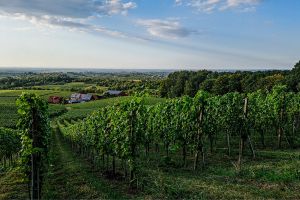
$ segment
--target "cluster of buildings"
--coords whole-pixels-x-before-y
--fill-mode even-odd
[[[89,94],[75,93],[71,95],[69,99],[64,99],[63,97],[57,96],[50,96],[48,100],[49,103],[56,104],[60,104],[64,103],[66,104],[81,103],[102,99],[108,97],[127,96],[126,92],[114,90],[109,90],[101,95]]]

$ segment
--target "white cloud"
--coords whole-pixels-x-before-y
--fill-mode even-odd
[[[153,19],[149,19],[147,20],[138,20],[137,23],[138,24],[146,28],[149,34],[153,36],[163,38],[170,39],[174,39],[186,37],[192,34],[193,33],[197,33],[197,31],[188,29],[181,26],[179,22],[176,20],[167,20]]]
[[[20,20],[28,21],[33,24],[37,26],[53,28],[60,27],[66,28],[69,30],[73,30],[82,32],[95,33],[99,33],[119,38],[127,38],[137,40],[144,40],[143,38],[139,38],[128,35],[119,31],[112,30],[98,25],[94,25],[86,23],[84,21],[76,19],[60,17],[51,16],[47,15],[41,16],[32,16],[18,13],[16,14],[8,16],[13,19]]]
[[[227,6],[230,7],[237,7],[244,4],[245,6],[245,4],[248,5],[246,4],[251,5],[256,4],[260,1],[258,0],[227,0]]]
[[[103,2],[97,7],[97,11],[101,13],[105,13],[109,15],[121,14],[126,15],[128,11],[128,10],[133,9],[137,7],[137,5],[135,2],[129,1],[131,2],[122,3],[122,1],[120,0],[111,0]]]
[[[183,1],[182,3],[182,0],[175,0],[175,4],[178,5],[182,5]]]
[[[129,10],[137,7],[136,3],[130,0],[126,1],[122,0],[25,0],[0,0],[0,12],[11,13],[11,14],[18,13],[36,15],[47,15],[67,17],[74,18],[84,18],[92,16],[103,15],[126,14]]]
[[[237,9],[244,12],[251,11],[255,10],[256,6],[262,1],[260,0],[175,0],[175,4],[178,5],[183,5],[194,8],[201,12],[205,12],[209,13],[214,11],[219,10]]]
[[[130,37],[120,32],[107,29],[98,25],[96,26],[88,23],[88,19],[92,17],[97,17],[105,15],[115,15],[119,14],[126,15],[129,10],[138,7],[133,1],[113,0],[44,0],[26,0],[26,2],[23,0],[0,0],[0,16],[27,21],[38,26],[59,27],[64,27],[70,30],[77,30],[87,32],[95,32],[117,37]]]

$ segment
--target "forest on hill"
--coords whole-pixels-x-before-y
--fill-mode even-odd
[[[297,92],[300,91],[299,81],[300,73],[300,61],[290,70],[278,70],[244,71],[224,72],[204,70],[193,71],[157,72],[129,72],[125,73],[77,72],[35,72],[5,73],[0,76],[0,89],[46,89],[38,86],[57,85],[61,85],[74,82],[81,82],[96,85],[81,91],[95,93],[104,91],[96,87],[97,86],[115,90],[123,90],[129,93],[142,92],[169,98],[179,97],[185,95],[193,97],[199,89],[218,95],[222,95],[231,92],[247,93],[259,90],[265,91],[269,91],[277,84],[287,85],[289,91]],[[77,87],[71,88],[61,88],[61,90],[78,91]]]
[[[292,70],[280,71],[276,70],[266,71],[253,71],[255,72],[247,71],[225,72],[214,72],[205,70],[201,71],[180,71],[172,73],[165,79],[162,82],[160,86],[160,95],[163,97],[168,97],[170,98],[184,96],[182,95],[194,96],[198,90],[204,90],[217,95],[222,95],[231,92],[247,93],[252,92],[259,90],[265,91],[269,91],[276,85],[280,84],[287,85],[288,91],[299,92],[300,88],[299,81],[300,83],[300,60],[293,68]]]

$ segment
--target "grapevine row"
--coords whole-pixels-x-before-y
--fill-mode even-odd
[[[147,159],[152,151],[160,156],[163,151],[165,158],[169,158],[174,152],[182,151],[182,167],[188,167],[188,158],[193,158],[193,169],[198,169],[200,162],[202,169],[206,164],[206,157],[208,151],[213,152],[223,147],[228,155],[238,152],[239,156],[237,165],[240,169],[245,144],[249,145],[253,157],[255,157],[255,147],[282,148],[284,140],[289,148],[299,147],[300,98],[300,94],[286,93],[286,86],[276,86],[269,94],[259,91],[249,94],[229,93],[222,96],[214,96],[200,90],[194,98],[185,96],[181,98],[171,99],[165,102],[150,106],[146,106],[143,102],[143,98],[137,97],[129,101],[103,108],[81,122],[68,126],[60,125],[59,127],[65,139],[69,141],[74,149],[90,158],[95,164],[99,161],[108,165],[109,158],[112,158],[112,170],[115,174],[116,160],[121,162],[126,176],[128,170],[128,178],[131,184],[136,183],[139,161],[145,154]],[[257,139],[261,144],[255,143]]]
[[[19,152],[21,148],[21,140],[18,131],[12,130],[13,129],[0,128],[0,160],[4,168],[11,165],[15,159],[14,158],[18,157]]]

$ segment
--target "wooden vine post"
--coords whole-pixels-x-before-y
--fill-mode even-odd
[[[200,111],[199,117],[198,120],[199,126],[198,124],[197,137],[197,144],[194,163],[194,170],[196,170],[198,166],[199,154],[201,151],[202,159],[202,169],[204,166],[205,162],[203,142],[202,140],[203,134],[203,130],[202,126],[203,120],[204,108],[202,107]]]
[[[242,158],[245,144],[248,139],[250,149],[252,153],[253,158],[255,158],[255,153],[253,145],[249,134],[248,119],[248,100],[247,96],[244,100],[243,117],[242,122],[243,120],[243,124],[242,129],[240,135],[239,153],[239,155],[237,165],[237,169],[240,170],[241,170],[242,164]]]
[[[282,146],[282,138],[284,134],[283,126],[286,109],[285,107],[286,100],[284,95],[283,99],[283,102],[280,102],[280,109],[279,118],[278,137],[278,142],[277,142],[279,150]]]
[[[31,155],[31,199],[40,199],[41,196],[40,191],[41,186],[40,179],[41,158],[41,152],[37,151],[33,151]],[[32,148],[39,148],[38,128],[36,127],[38,126],[37,111],[35,107],[33,107],[32,110],[32,126],[30,131],[32,136]]]
[[[248,99],[249,98],[245,98],[244,101],[243,118],[243,124],[242,129],[240,135],[239,153],[239,155],[237,165],[238,170],[241,170],[242,158],[245,142],[248,136],[248,129],[246,124],[247,118]]]
[[[130,185],[132,188],[135,184],[134,185],[135,177],[136,166],[135,156],[136,152],[135,151],[136,147],[135,140],[134,125],[135,111],[131,111],[130,114],[130,133],[131,141],[130,145],[131,153],[130,158],[131,156],[130,163]]]
[[[199,158],[199,154],[201,154],[202,160],[201,164],[202,168],[202,170],[205,166],[205,161],[204,142],[204,138],[205,134],[204,130],[205,118],[204,118],[206,114],[207,100],[209,96],[209,94],[203,91],[199,91],[194,98],[196,111],[196,122],[197,126],[196,145],[195,153],[194,164],[193,169],[196,170],[198,166]]]

